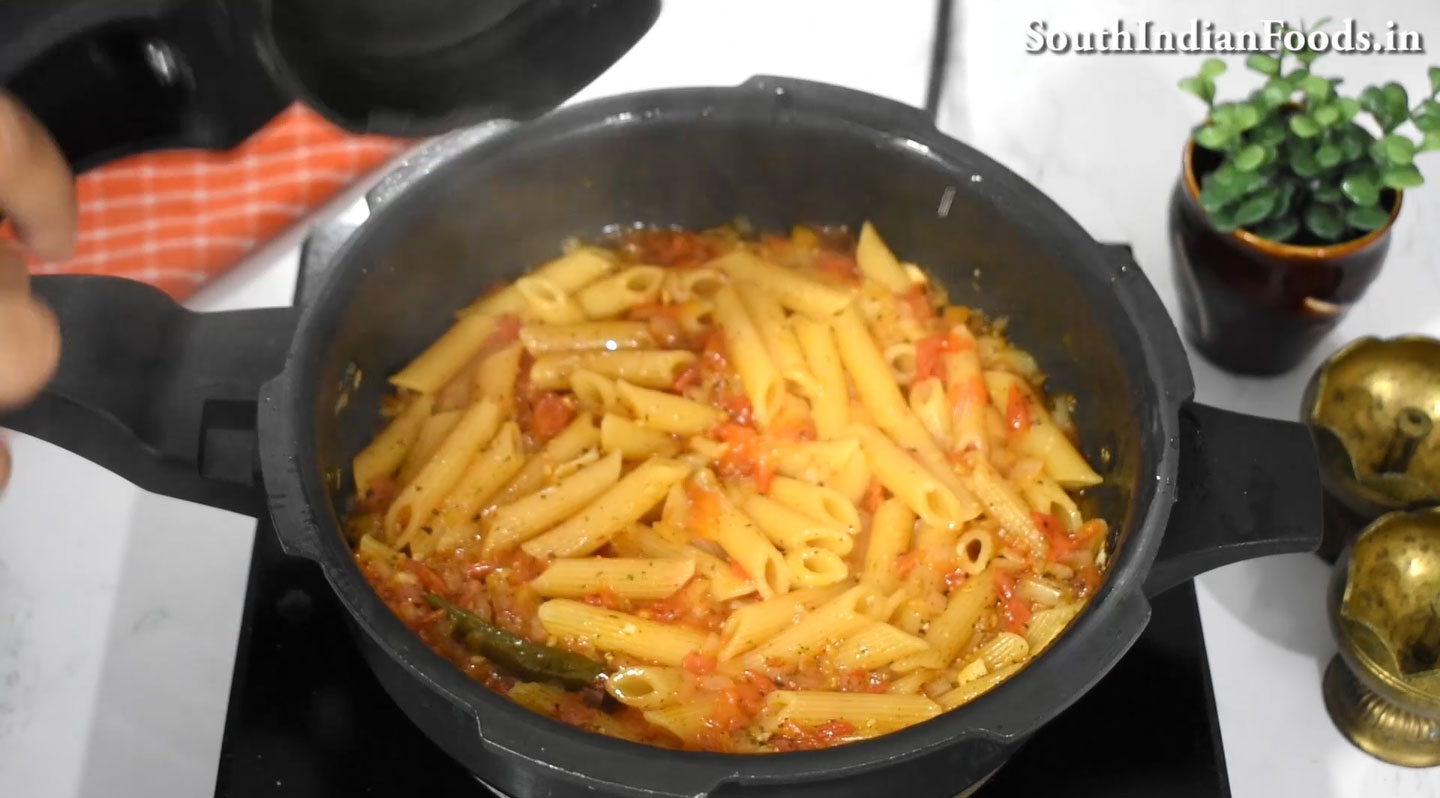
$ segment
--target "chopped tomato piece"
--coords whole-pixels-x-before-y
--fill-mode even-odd
[[[1089,519],[1081,524],[1080,528],[1076,531],[1075,536],[1079,542],[1085,543],[1098,536],[1103,537],[1108,531],[1108,523],[1103,519]]]
[[[746,670],[744,674],[747,680],[756,685],[759,690],[763,693],[768,693],[778,689],[774,681],[764,674],[753,670]]]
[[[753,475],[756,489],[760,494],[768,494],[771,483],[776,473],[777,467],[773,459],[769,456],[761,455],[755,459],[755,470]]]
[[[911,550],[900,555],[896,558],[895,565],[895,571],[896,575],[903,579],[919,564],[923,558],[923,553],[917,550]]]
[[[782,257],[792,251],[792,242],[789,237],[770,234],[765,234],[760,237],[759,242],[760,247],[765,254],[772,257]]]
[[[700,536],[705,538],[712,537],[718,520],[719,505],[717,496],[713,493],[703,489],[691,482],[685,482],[685,491],[690,502],[689,524]]]
[[[418,579],[428,592],[444,595],[449,591],[443,578],[421,562],[406,557],[399,560],[400,567],[413,575]]]
[[[497,348],[517,340],[521,324],[519,317],[513,314],[504,314],[498,318],[497,325],[485,342],[485,348]]]
[[[1095,565],[1091,564],[1078,569],[1075,576],[1076,580],[1084,590],[1086,595],[1093,593],[1101,585],[1101,575],[1099,570]]]
[[[1031,618],[1032,612],[1030,606],[1020,599],[1012,598],[1005,601],[1003,611],[1003,625],[1006,630],[1018,634],[1024,632]]]
[[[672,386],[672,390],[678,393],[682,393],[694,385],[699,384],[701,375],[699,367],[693,362],[686,365],[677,376]]]
[[[934,376],[943,377],[943,364],[940,359],[940,355],[944,346],[945,338],[939,334],[919,339],[915,342],[916,354],[916,369],[915,380],[919,381]]]
[[[387,508],[395,497],[397,486],[392,478],[382,476],[374,480],[370,485],[365,496],[358,504],[358,508],[363,512],[375,512]]]
[[[1052,559],[1057,559],[1071,552],[1078,546],[1078,542],[1070,536],[1058,519],[1053,514],[1036,511],[1031,511],[1031,518],[1049,544]]]
[[[902,307],[906,308],[914,318],[924,321],[934,318],[935,312],[924,287],[920,285],[916,285],[900,295]]]
[[[532,437],[541,442],[547,441],[559,434],[573,419],[575,411],[570,400],[558,393],[547,392],[540,395],[532,407],[529,419],[529,431]]]
[[[1028,431],[1031,425],[1031,413],[1028,399],[1023,390],[1012,384],[1007,398],[1006,417],[1007,435],[1012,441],[1017,439]]]
[[[681,663],[683,668],[687,671],[698,676],[712,673],[715,669],[717,662],[715,656],[693,652],[684,657]]]
[[[945,583],[949,589],[953,589],[964,582],[969,578],[969,574],[961,569],[955,569],[946,574],[944,578]]]
[[[601,586],[598,591],[585,595],[583,598],[584,603],[594,606],[601,607],[612,610],[617,609],[622,605],[619,596],[611,589],[607,586]]]
[[[821,272],[835,277],[846,282],[858,282],[860,278],[857,263],[854,258],[848,255],[827,250],[821,250],[815,254],[814,266]]]
[[[654,300],[633,306],[627,313],[627,318],[632,321],[646,321],[666,312],[668,306],[658,300]]]
[[[995,578],[997,588],[1002,598],[1002,626],[1008,631],[1019,633],[1023,632],[1031,617],[1031,607],[1021,599],[1014,596],[1015,582],[1014,576],[1010,572],[1003,570],[997,570]]]
[[[724,393],[717,398],[718,405],[729,414],[731,418],[736,424],[749,425],[753,417],[753,406],[748,397],[742,394],[736,394]]]
[[[1004,599],[1010,599],[1014,591],[1014,578],[1009,570],[994,568],[996,588]]]
[[[973,341],[969,338],[960,335],[952,331],[945,336],[942,347],[943,351],[950,352],[959,352],[967,350],[973,347]]]
[[[864,495],[862,499],[862,508],[868,512],[873,514],[883,502],[885,498],[885,489],[878,479],[872,478],[867,487]]]
[[[729,565],[730,571],[743,581],[747,582],[751,581],[751,577],[740,562],[736,560],[730,560]]]
[[[977,374],[969,378],[958,381],[950,387],[947,397],[953,405],[968,407],[972,405],[983,407],[989,405],[988,394],[982,376]]]

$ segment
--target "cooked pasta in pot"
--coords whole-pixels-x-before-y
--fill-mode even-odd
[[[360,569],[389,607],[414,631],[467,674],[530,709],[590,731],[670,747],[749,754],[823,747],[880,735],[936,716],[1002,683],[1058,636],[1099,586],[1107,537],[1106,521],[1084,516],[1072,493],[1101,482],[1071,438],[1071,427],[1050,417],[1033,360],[973,309],[956,306],[912,264],[901,264],[868,222],[855,239],[842,229],[797,226],[786,236],[743,237],[736,231],[631,230],[599,246],[577,247],[461,310],[455,326],[392,378],[386,425],[354,460],[355,502],[346,524]]]

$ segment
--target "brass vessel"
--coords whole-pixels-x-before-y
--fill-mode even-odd
[[[1356,532],[1384,513],[1440,504],[1440,341],[1422,336],[1403,336],[1389,339],[1361,338],[1334,353],[1313,375],[1302,399],[1301,420],[1310,428],[1316,444],[1326,496],[1326,536],[1320,553],[1332,560]]]
[[[1326,707],[1339,730],[1359,748],[1389,763],[1413,767],[1440,765],[1440,508],[1386,514],[1362,531],[1350,549],[1337,562],[1328,593],[1327,608],[1339,652],[1326,669],[1322,685]]]

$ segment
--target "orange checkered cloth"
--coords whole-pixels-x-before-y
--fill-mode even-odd
[[[112,162],[78,177],[79,231],[76,252],[67,262],[30,262],[31,272],[101,274],[133,278],[152,284],[178,299],[184,298],[309,213],[352,182],[393,157],[407,142],[386,137],[349,135],[298,103],[287,109],[233,150],[221,153],[193,150],[177,150],[143,154]]]

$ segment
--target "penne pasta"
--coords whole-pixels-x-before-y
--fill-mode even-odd
[[[617,351],[574,352],[549,354],[536,358],[530,370],[530,380],[533,388],[541,390],[553,390],[569,387],[571,374],[580,368],[607,377],[650,388],[669,388],[682,370],[696,359],[694,353],[686,351],[648,350],[622,350]]]
[[[495,402],[507,416],[512,415],[515,404],[516,387],[523,351],[520,343],[514,342],[488,355],[480,364],[474,376],[473,395],[479,398],[487,398]]]
[[[614,267],[615,259],[603,250],[593,247],[581,247],[539,266],[532,272],[533,276],[544,278],[564,292],[573,293],[610,272]],[[486,315],[519,314],[527,309],[526,300],[512,284],[495,292],[488,293],[460,311],[458,315],[464,318],[474,315]]]
[[[856,393],[876,425],[884,429],[892,429],[902,427],[908,414],[908,407],[891,372],[864,323],[852,306],[838,314],[831,324],[842,363],[854,386]]]
[[[840,583],[849,576],[849,568],[839,554],[829,549],[813,546],[789,550],[785,555],[785,563],[789,573],[791,585],[797,587],[821,587]]]
[[[625,542],[633,545],[637,556],[667,559],[691,559],[695,564],[695,573],[710,582],[711,596],[715,601],[727,601],[756,592],[756,588],[752,581],[740,577],[724,560],[709,552],[675,540],[667,539],[651,528],[635,525],[617,534],[611,543],[619,543],[624,538]]]
[[[631,666],[620,669],[609,675],[605,682],[605,690],[620,703],[642,710],[653,710],[682,703],[691,692],[682,669],[660,666]]]
[[[722,645],[718,655],[719,659],[728,660],[758,645],[777,631],[793,624],[804,614],[841,595],[850,585],[841,583],[825,587],[804,588],[741,607],[731,613],[722,630]]]
[[[845,640],[831,660],[841,668],[861,668],[869,670],[886,666],[902,658],[920,654],[929,650],[930,646],[924,639],[896,628],[888,623],[873,622]]]
[[[892,344],[885,349],[882,355],[892,378],[899,386],[910,386],[915,382],[918,364],[915,343],[908,341]]]
[[[588,413],[581,413],[558,435],[549,441],[539,453],[528,460],[517,475],[510,480],[495,499],[497,504],[509,503],[520,497],[538,490],[553,474],[556,467],[579,456],[586,451],[599,445],[599,431],[593,417]]]
[[[899,293],[910,290],[913,284],[892,252],[870,222],[866,221],[862,226],[856,251],[856,260],[861,273],[868,279],[876,281],[891,291]]]
[[[972,454],[966,458],[971,470],[971,481],[975,494],[983,503],[987,515],[999,523],[1003,529],[1028,548],[1037,559],[1045,559],[1049,546],[1030,514],[1030,510],[1011,485],[1001,477],[987,459]]]
[[[814,393],[816,386],[815,379],[810,372],[795,335],[791,329],[784,310],[776,299],[762,290],[758,285],[747,282],[736,283],[736,291],[745,310],[756,326],[768,354],[783,378],[806,394]]]
[[[859,423],[851,428],[860,443],[872,472],[884,487],[907,504],[913,512],[929,524],[943,525],[956,524],[966,520],[961,503],[952,491],[892,441],[873,427]]]
[[[1020,669],[1021,665],[1015,664],[989,673],[983,676],[971,680],[938,697],[937,702],[947,710],[960,706],[978,697],[1003,682]]]
[[[483,451],[473,459],[454,488],[444,499],[439,509],[437,526],[448,529],[479,520],[479,516],[489,499],[520,470],[524,462],[523,442],[517,425],[512,421],[503,425]]]
[[[978,647],[975,654],[986,664],[988,671],[998,670],[1023,661],[1029,657],[1029,646],[1025,637],[1009,632],[1000,632],[995,637]]]
[[[352,470],[356,493],[362,497],[368,494],[377,481],[395,474],[405,460],[406,454],[415,444],[430,413],[434,401],[432,396],[421,395],[411,402],[400,415],[396,416],[374,440],[355,456],[352,462]]]
[[[405,486],[387,511],[384,520],[384,528],[388,539],[393,540],[397,548],[404,546],[429,521],[435,509],[460,480],[466,467],[481,447],[485,446],[500,428],[501,414],[499,408],[490,400],[482,400],[469,409],[412,481]]]
[[[723,495],[711,492],[715,505],[716,515],[710,537],[740,569],[747,580],[753,583],[762,598],[783,594],[790,589],[790,578],[781,555],[774,545],[762,534],[751,519],[738,509]]]
[[[744,511],[775,546],[786,551],[814,548],[821,548],[843,556],[853,549],[853,538],[848,532],[802,513],[769,497],[761,495],[753,495],[746,498],[742,506]]]
[[[484,537],[481,553],[483,557],[492,558],[531,539],[579,512],[620,480],[621,456],[617,451],[577,471],[563,480],[497,509],[490,519]]]
[[[478,355],[499,325],[498,319],[489,315],[476,315],[460,319],[442,336],[390,379],[395,386],[427,394],[437,392]]]
[[[525,542],[522,547],[526,553],[539,558],[584,556],[603,546],[613,534],[639,519],[665,497],[671,487],[690,475],[690,466],[673,460],[652,458],[627,474],[577,514],[541,535]]]
[[[695,562],[691,559],[642,559],[599,557],[556,560],[528,584],[540,595],[549,598],[580,598],[607,590],[617,597],[631,599],[658,599],[673,596],[695,573]]]
[[[847,435],[850,421],[850,407],[849,389],[830,325],[797,315],[792,321],[796,337],[814,381],[808,394],[818,437],[823,441],[839,439]]]
[[[1089,465],[1080,453],[1054,422],[1042,404],[1020,375],[1002,371],[985,371],[984,379],[991,402],[998,407],[1006,407],[1012,392],[1019,394],[1029,406],[1030,422],[1028,429],[1020,436],[1019,450],[1045,462],[1046,471],[1061,485],[1067,488],[1076,489],[1100,484],[1103,480]]]
[[[952,419],[952,409],[947,399],[943,385],[939,379],[931,377],[912,384],[908,399],[911,409],[933,439],[941,445],[948,448],[953,440],[951,429]]]
[[[959,537],[955,546],[957,568],[963,572],[973,576],[984,571],[993,557],[996,548],[993,536],[987,530],[976,528],[965,530]]]
[[[887,587],[897,582],[894,572],[896,559],[910,548],[912,532],[916,516],[905,503],[898,499],[893,498],[883,501],[875,512],[872,520],[868,544],[863,561],[862,580],[874,584]]]
[[[778,410],[785,393],[785,385],[780,373],[765,347],[758,328],[745,309],[738,295],[731,285],[721,286],[714,296],[716,322],[723,335],[728,359],[738,373],[746,395],[749,399],[759,426],[764,429]]]
[[[725,273],[732,279],[752,282],[779,301],[781,305],[820,321],[825,321],[848,305],[852,299],[849,292],[814,281],[795,272],[768,263],[747,250],[736,249],[706,265]]]
[[[615,380],[585,369],[577,369],[570,374],[570,388],[581,408],[594,413],[606,413],[619,409],[621,404]]]
[[[665,392],[643,388],[621,380],[616,385],[621,400],[631,411],[639,422],[649,428],[672,434],[692,435],[707,431],[723,420],[724,414],[711,406]]]
[[[1034,612],[1026,629],[1025,637],[1031,653],[1038,653],[1049,645],[1063,631],[1079,612],[1082,606],[1078,601]]]
[[[1061,522],[1067,531],[1074,532],[1084,523],[1084,518],[1076,503],[1054,479],[1044,476],[1024,484],[1021,490],[1028,504],[1036,511],[1055,515]]]
[[[667,294],[672,302],[681,304],[694,300],[706,300],[712,297],[727,280],[726,276],[721,272],[711,268],[697,267],[699,268],[673,269],[668,271],[665,278],[663,291]]]
[[[820,521],[827,523],[853,534],[860,532],[860,520],[859,513],[854,503],[837,491],[818,485],[782,476],[772,478],[768,495],[775,500]]]
[[[793,723],[805,729],[838,721],[846,723],[853,731],[840,737],[848,740],[865,739],[928,720],[943,711],[941,705],[922,695],[899,695],[878,693],[777,690],[767,695],[761,721],[762,728],[772,731],[787,723]]]
[[[676,738],[684,745],[694,746],[713,725],[712,721],[715,711],[716,700],[707,699],[701,701],[683,704],[677,704],[657,709],[644,711],[643,716],[647,722],[668,732]]]
[[[705,300],[690,300],[675,306],[675,317],[681,328],[687,335],[698,336],[714,328],[714,306],[712,302]]]
[[[873,588],[862,584],[849,589],[810,612],[803,615],[792,625],[782,630],[741,657],[746,666],[761,670],[772,664],[794,663],[805,657],[814,656],[872,622],[864,613],[865,603],[879,594]]]
[[[613,276],[597,282],[580,291],[576,298],[585,315],[592,319],[606,319],[613,318],[638,305],[653,301],[659,296],[664,280],[664,270],[654,266],[633,266]]]
[[[544,277],[534,275],[520,278],[515,281],[515,286],[525,300],[531,316],[547,324],[561,325],[577,323],[586,320],[586,315],[577,301],[552,281]]]
[[[842,464],[823,484],[834,489],[853,503],[860,503],[872,481],[872,473],[863,450],[858,449],[858,440],[857,449],[846,459],[837,461]]]
[[[653,334],[644,322],[626,321],[588,321],[561,325],[543,324],[523,325],[518,334],[525,350],[534,356],[563,352],[586,351],[610,351],[652,348],[655,344]]]
[[[608,414],[601,420],[601,449],[607,453],[619,451],[626,460],[641,460],[654,456],[673,456],[679,447],[670,435],[644,426],[632,420],[613,414]]]
[[[702,650],[706,641],[705,635],[697,631],[646,619],[632,614],[596,607],[570,599],[551,599],[540,605],[537,615],[547,633],[558,638],[583,641],[601,651],[625,655],[647,662],[663,665],[681,666],[686,657]]]
[[[981,614],[993,604],[996,598],[995,580],[989,571],[968,579],[950,593],[943,613],[930,620],[923,637],[931,647],[930,651],[902,659],[893,665],[895,670],[903,672],[918,667],[941,668],[954,659],[972,637]]]
[[[1062,634],[1102,584],[1110,554],[1106,519],[1086,516],[1072,491],[1100,481],[1073,440],[1072,399],[1049,406],[1039,362],[1007,340],[1005,322],[948,301],[944,288],[913,264],[900,262],[868,221],[853,240],[844,231],[805,226],[757,238],[737,230],[616,229],[601,248],[567,243],[564,255],[471,303],[443,336],[398,373],[381,415],[392,419],[352,461],[356,492],[344,528],[360,570],[390,608],[464,671],[526,707],[588,731],[650,744],[745,754],[801,749],[863,739],[921,722],[1003,683]],[[475,635],[437,596],[515,635],[528,663],[475,651]],[[555,664],[558,683],[532,680]]]
[[[852,456],[860,452],[858,441],[854,437],[835,440],[805,441],[778,441],[772,450],[778,474],[816,483],[830,481],[840,468],[839,464],[847,462]]]
[[[463,415],[463,410],[456,410],[436,413],[423,420],[413,446],[408,451],[394,482],[401,488],[411,483],[443,442],[459,423]]]

